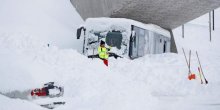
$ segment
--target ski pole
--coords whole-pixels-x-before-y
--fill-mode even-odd
[[[189,56],[189,76],[191,73],[191,51],[190,49]]]
[[[203,81],[201,75],[200,67],[198,67],[199,74],[201,82],[202,85],[203,83]]]
[[[190,49],[189,56],[189,78],[188,76],[189,80],[191,80],[196,78],[195,73],[194,75],[191,71],[191,51]]]
[[[190,69],[189,64],[187,60],[185,52],[183,48],[182,48],[185,58],[187,64],[188,70],[189,68],[189,73],[187,74],[190,74]]]
[[[208,84],[208,83],[207,79],[206,79],[204,74],[202,68],[199,57],[197,51],[196,52],[198,61],[200,66],[201,72],[205,80],[205,83]]]

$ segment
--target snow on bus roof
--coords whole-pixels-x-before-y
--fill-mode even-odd
[[[86,28],[90,30],[103,31],[110,30],[115,29],[113,30],[118,30],[122,31],[131,30],[131,25],[134,25],[141,28],[154,32],[158,33],[167,37],[170,37],[170,32],[168,30],[164,29],[157,25],[153,24],[145,24],[134,20],[123,18],[108,18],[103,17],[99,18],[90,18],[86,19]],[[116,23],[117,25],[117,26],[115,25]]]

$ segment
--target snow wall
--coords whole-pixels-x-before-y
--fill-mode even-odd
[[[39,39],[47,45],[48,44],[51,46],[56,46],[60,48],[78,48],[79,44],[82,44],[78,41],[76,41],[75,34],[77,28],[83,21],[70,2],[70,0],[1,0],[0,7],[0,34],[16,33],[25,34],[23,33],[28,34]]]

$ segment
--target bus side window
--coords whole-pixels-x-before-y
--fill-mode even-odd
[[[163,52],[164,53],[166,53],[166,45],[167,45],[166,41],[164,41]]]
[[[134,45],[135,49],[137,44],[136,41],[136,34],[133,38]]]
[[[136,33],[133,29],[132,34],[132,39],[133,45],[136,49]]]

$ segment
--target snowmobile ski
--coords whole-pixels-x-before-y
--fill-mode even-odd
[[[39,106],[41,106],[49,109],[53,109],[57,107],[57,106],[64,105],[66,103],[64,102],[55,102],[48,104],[43,104]]]

